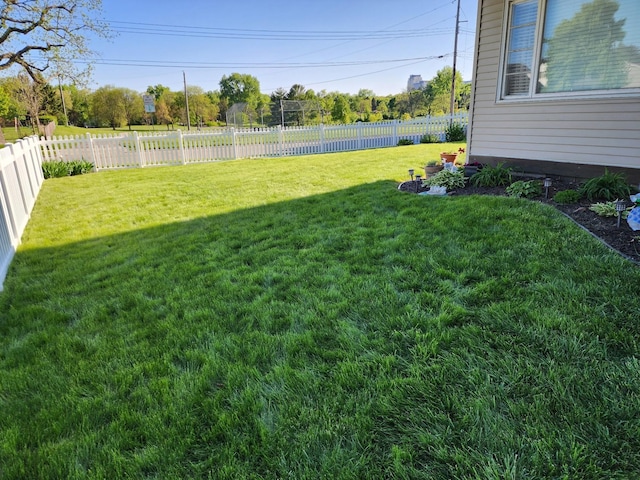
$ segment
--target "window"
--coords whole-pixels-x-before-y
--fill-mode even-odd
[[[509,2],[505,49],[503,67],[501,97],[506,99],[531,98],[572,94],[640,93],[640,0],[517,0]]]

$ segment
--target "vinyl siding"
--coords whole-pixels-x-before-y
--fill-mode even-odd
[[[500,62],[505,0],[479,0],[478,28],[469,142],[469,155],[475,158],[485,157],[575,163],[621,167],[640,169],[640,95],[605,98],[600,97],[506,102],[497,102],[497,89],[499,84]]]

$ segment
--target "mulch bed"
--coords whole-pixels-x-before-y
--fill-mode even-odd
[[[549,190],[548,199],[543,195],[539,197],[534,197],[532,200],[549,204],[562,212],[613,249],[634,262],[640,264],[640,231],[633,231],[623,218],[620,228],[617,228],[617,218],[603,217],[588,209],[592,202],[584,201],[575,204],[565,205],[559,204],[553,201],[553,196],[559,191],[569,189],[577,189],[580,184],[567,179],[553,178],[553,183]],[[506,196],[505,187],[476,187],[469,184],[463,188],[447,193],[452,196],[471,195],[489,195]],[[414,193],[428,191],[428,187],[423,187],[415,182],[407,181],[398,186],[399,190]],[[530,180],[534,177],[518,176],[518,180]]]

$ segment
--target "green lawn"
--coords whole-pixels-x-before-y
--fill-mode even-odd
[[[520,199],[479,197],[431,198],[398,192],[395,184],[445,148],[441,145],[420,145],[351,153],[106,172],[46,181],[0,296],[0,479],[76,478],[355,479],[628,479],[640,477],[640,271],[548,206]]]
[[[121,133],[126,133],[134,130],[140,132],[145,131],[155,131],[160,132],[167,131],[166,125],[140,125],[132,126],[130,130],[127,126],[115,128],[88,128],[73,126],[57,125],[53,136],[68,136],[85,135],[90,132],[93,135],[101,135],[105,134],[110,135]],[[34,134],[32,127],[20,127],[18,131],[13,126],[9,127],[2,127],[3,134],[7,142],[14,142],[19,139]],[[176,126],[172,128],[177,129],[179,128],[186,132],[186,126]]]

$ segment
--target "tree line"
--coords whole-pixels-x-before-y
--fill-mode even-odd
[[[247,126],[298,125],[330,123],[372,122],[390,119],[406,119],[418,116],[449,113],[452,72],[451,67],[445,67],[422,89],[385,96],[377,96],[372,90],[362,89],[355,95],[333,91],[307,89],[303,85],[295,84],[288,89],[279,88],[270,95],[261,93],[258,79],[252,75],[235,73],[221,77],[218,90],[207,91],[197,86],[188,86],[186,91],[174,91],[160,84],[149,86],[145,92],[109,85],[103,86],[93,91],[70,84],[53,84],[43,79],[34,79],[24,73],[0,79],[0,117],[5,125],[11,125],[16,118],[36,128],[41,123],[53,120],[62,125],[66,124],[88,127],[110,127],[114,129],[132,125],[151,124],[165,125],[169,130],[177,125],[200,127],[230,124]],[[463,83],[459,72],[456,82],[456,105],[459,110],[468,109],[470,86]],[[155,113],[145,113],[142,94],[152,95],[155,101]],[[190,114],[187,119],[187,100]]]

